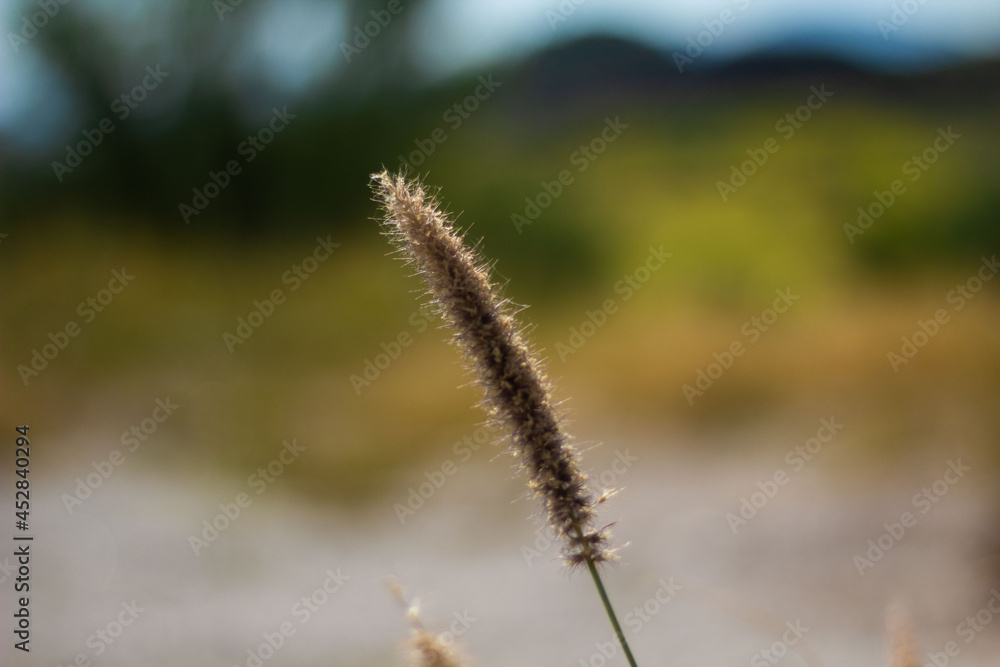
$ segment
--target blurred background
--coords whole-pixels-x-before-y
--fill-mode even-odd
[[[32,653],[0,643],[4,665],[405,665],[406,618],[382,578],[396,576],[434,631],[448,631],[481,665],[624,665],[588,580],[565,571],[515,465],[480,422],[479,395],[413,278],[379,233],[368,175],[384,168],[422,176],[490,261],[541,350],[595,486],[622,488],[602,513],[624,548],[607,581],[641,665],[888,665],[887,616],[908,617],[919,664],[988,665],[1000,646],[994,615],[1000,580],[998,323],[1000,8],[992,2],[602,1],[316,0],[187,2],[45,0],[1,3],[5,43],[0,50],[0,244],[3,428],[12,451],[17,425],[31,426]],[[0,548],[4,614],[14,610],[14,451],[2,464],[5,547]]]

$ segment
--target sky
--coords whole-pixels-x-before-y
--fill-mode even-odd
[[[638,39],[658,47],[694,38],[727,9],[733,16],[713,45],[719,56],[732,55],[764,46],[792,32],[835,29],[883,42],[888,53],[895,44],[919,44],[964,55],[980,55],[1000,52],[1000,4],[994,0],[711,0],[684,2],[668,2],[651,0],[491,0],[435,0],[427,16],[424,45],[429,68],[448,73],[460,62],[467,67],[528,49],[535,49],[549,42],[597,31],[611,32]],[[898,26],[891,23],[895,7],[902,11]],[[899,30],[879,28],[880,20]]]
[[[649,0],[413,0],[424,4],[420,15],[419,66],[429,82],[463,71],[486,67],[493,61],[528,53],[555,42],[597,32],[632,38],[669,51],[694,39],[710,40],[711,58],[725,58],[780,43],[797,34],[854,61],[885,69],[907,69],[963,57],[1000,53],[1000,2],[993,0],[710,0],[679,2]],[[340,2],[315,0],[261,0],[260,22],[242,41],[254,63],[253,76],[261,76],[284,94],[305,90],[316,79],[334,74],[348,66],[341,47],[356,26],[347,25]],[[11,37],[22,29],[24,17],[39,11],[37,3],[0,2],[0,17],[4,22],[4,44],[0,46],[0,130],[20,141],[58,134],[58,127],[71,117],[72,101],[64,84],[50,75],[31,41],[18,43]],[[114,23],[121,40],[147,39],[157,31],[157,14],[168,7],[153,0],[88,0],[81,11]],[[400,0],[406,12],[411,0]],[[47,20],[58,22],[58,14]]]

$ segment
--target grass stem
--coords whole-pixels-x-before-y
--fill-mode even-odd
[[[586,563],[615,633],[630,667],[637,667],[637,663],[632,653],[616,615],[601,578],[594,560],[588,557]]]

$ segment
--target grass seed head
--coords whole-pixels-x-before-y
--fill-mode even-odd
[[[384,211],[383,231],[403,252],[425,282],[435,308],[453,332],[453,340],[467,361],[484,393],[484,405],[495,427],[509,435],[512,446],[529,476],[529,486],[543,503],[549,522],[564,541],[563,553],[566,564],[578,565],[612,559],[607,530],[595,527],[595,499],[588,489],[575,452],[556,413],[548,383],[538,357],[531,351],[515,318],[510,304],[491,281],[489,268],[476,251],[466,245],[448,217],[420,182],[384,172],[373,175],[373,190]]]

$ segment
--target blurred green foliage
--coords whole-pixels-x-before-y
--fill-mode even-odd
[[[616,76],[650,53],[615,41],[616,62],[598,59],[606,39],[563,44],[533,58],[425,87],[409,86],[404,36],[334,82],[288,105],[298,118],[187,226],[177,211],[269,116],[240,115],[237,98],[208,73],[191,80],[186,100],[171,113],[132,118],[60,185],[51,172],[52,152],[3,161],[1,279],[9,287],[0,305],[0,346],[7,363],[0,381],[13,413],[29,417],[46,406],[47,427],[72,436],[91,420],[94,436],[113,443],[156,397],[170,393],[183,404],[146,465],[186,462],[176,451],[196,451],[207,465],[247,471],[272,457],[282,439],[296,436],[314,449],[310,466],[292,471],[307,492],[353,495],[376,491],[378,473],[399,469],[471,432],[481,417],[472,407],[478,396],[435,323],[418,331],[419,285],[388,254],[391,248],[377,232],[367,175],[384,166],[391,169],[441,128],[446,136],[416,169],[492,262],[512,301],[534,306],[525,313],[565,395],[578,396],[586,415],[719,429],[776,414],[797,416],[836,409],[858,425],[856,442],[870,451],[892,452],[932,433],[947,433],[955,413],[976,425],[968,440],[1000,452],[1000,425],[991,411],[997,397],[996,284],[899,378],[886,365],[884,355],[942,302],[945,291],[996,251],[1000,135],[994,101],[981,93],[995,77],[996,63],[906,78],[805,64],[792,77],[727,79],[726,69],[663,75],[655,87],[615,90]],[[737,336],[743,323],[787,286],[804,297],[784,322],[693,408],[679,388]],[[106,52],[73,36],[71,4],[38,42],[81,85],[79,127],[91,127],[105,112],[109,83],[100,75]],[[125,265],[138,278],[27,387],[16,370],[76,313],[76,305],[106,283],[109,271]],[[606,298],[618,298],[614,286],[660,247],[674,255],[571,361],[554,360],[554,348]],[[230,353],[221,337],[282,283],[283,272],[312,252],[318,234],[342,245],[247,341]],[[948,126],[962,136],[861,235],[844,233],[857,217]],[[788,139],[775,128],[823,80],[835,95]],[[358,392],[352,378],[404,331],[415,340],[371,385]],[[781,147],[724,201],[717,185],[773,136]],[[487,73],[503,83],[457,126],[445,115],[475,92]],[[600,135],[609,117],[629,125],[593,162],[573,158]],[[577,51],[602,64],[593,77],[577,71],[555,97],[553,85]],[[208,50],[218,29],[191,4],[206,28],[189,33]],[[544,196],[565,170],[573,179],[545,204]],[[529,225],[515,223],[533,205],[540,209]],[[951,81],[947,104],[935,91]]]

